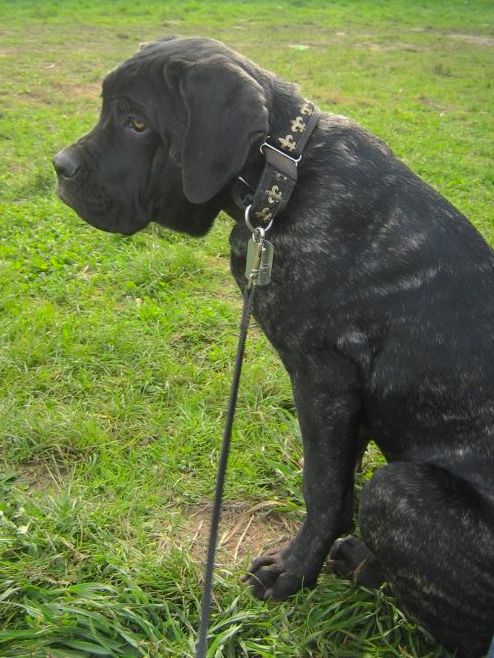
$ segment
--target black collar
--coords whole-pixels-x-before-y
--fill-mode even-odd
[[[317,124],[321,112],[309,101],[303,101],[298,109],[298,115],[290,121],[290,125],[282,134],[268,136],[260,149],[265,158],[264,168],[258,184],[254,191],[240,175],[234,187],[233,192],[235,202],[241,209],[248,209],[247,218],[251,223],[263,226],[270,225],[276,215],[283,211],[289,200],[297,181],[297,167],[302,157],[304,149]]]

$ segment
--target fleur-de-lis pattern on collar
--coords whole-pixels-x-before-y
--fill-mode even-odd
[[[291,132],[285,136],[278,138],[278,147],[283,151],[287,151],[291,156],[296,150],[297,146],[296,135],[300,135],[305,132],[309,119],[313,114],[315,110],[314,105],[308,102],[307,101],[299,107],[300,115],[291,121]]]
[[[278,186],[279,185],[273,185],[270,190],[267,190],[268,202],[271,204],[281,200],[282,198],[282,194]]]
[[[292,128],[292,132],[304,132],[306,127],[302,117],[298,116],[295,120],[291,121]]]
[[[281,146],[282,149],[292,153],[294,152],[296,147],[296,143],[292,135],[290,134],[289,134],[285,136],[287,137],[282,138],[278,138],[278,141]]]

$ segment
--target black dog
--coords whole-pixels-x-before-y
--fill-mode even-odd
[[[494,253],[461,213],[408,169],[385,145],[342,116],[321,114],[298,167],[298,181],[288,204],[275,220],[268,236],[276,251],[271,284],[258,289],[253,312],[290,374],[304,445],[304,491],[308,514],[298,534],[284,551],[256,559],[247,578],[257,597],[283,599],[305,586],[313,586],[328,554],[335,571],[371,586],[387,580],[404,606],[428,626],[440,641],[469,658],[485,653],[494,630]],[[205,234],[222,208],[236,221],[231,236],[233,274],[243,290],[246,247],[251,232],[244,226],[244,210],[233,201],[240,177],[255,190],[266,163],[259,146],[271,135],[286,135],[286,145],[295,135],[304,103],[295,86],[287,84],[212,39],[169,39],[147,46],[108,75],[104,82],[102,115],[94,130],[55,156],[59,196],[95,227],[131,235],[151,221],[194,235]],[[374,438],[390,463],[378,471],[364,490],[360,506],[360,528],[365,543],[354,538],[337,539],[352,530],[354,463],[368,435]]]

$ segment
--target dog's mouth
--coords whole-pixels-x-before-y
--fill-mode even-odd
[[[101,188],[97,189],[86,185],[82,192],[79,188],[77,192],[71,188],[73,183],[77,182],[74,177],[70,178],[70,183],[62,177],[58,177],[56,190],[58,197],[67,205],[74,210],[81,219],[98,229],[111,233],[117,233],[128,236],[133,235],[147,226],[150,221],[139,217],[124,208],[120,208],[108,194]]]

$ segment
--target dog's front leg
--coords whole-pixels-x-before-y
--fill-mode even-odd
[[[357,450],[360,409],[360,396],[355,382],[345,382],[326,379],[318,383],[312,372],[292,372],[292,382],[304,447],[304,494],[307,510],[306,518],[298,533],[289,545],[279,552],[261,556],[254,561],[244,580],[251,586],[256,596],[262,598],[283,599],[304,587],[310,587],[314,585],[331,546],[335,539],[352,528],[353,505],[353,476]]]

